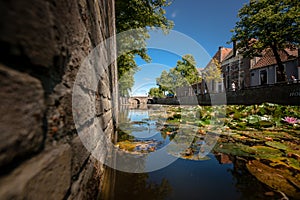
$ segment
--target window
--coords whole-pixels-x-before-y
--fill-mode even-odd
[[[260,73],[260,85],[264,85],[267,84],[267,70],[261,70]]]
[[[222,92],[222,84],[218,84],[218,92]]]
[[[276,83],[284,81],[285,80],[280,80],[280,79],[281,75],[280,77],[281,73],[279,70],[279,68],[277,65],[275,68],[275,81]],[[284,72],[286,72],[286,68],[285,64],[283,64],[284,66]]]
[[[226,88],[229,89],[230,85],[230,80],[228,75],[226,78],[227,82],[226,80]]]
[[[215,85],[215,80],[212,80],[211,83],[211,87],[212,91],[214,91]]]

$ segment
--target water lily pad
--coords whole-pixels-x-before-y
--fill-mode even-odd
[[[229,155],[242,156],[249,157],[254,155],[256,153],[253,150],[249,149],[250,148],[246,145],[245,145],[238,143],[222,143],[218,145],[217,144],[214,148],[214,151],[217,152],[224,153]]]
[[[266,145],[267,145],[274,148],[283,150],[287,150],[288,148],[286,145],[281,142],[272,141],[268,141],[267,143],[266,141]]]
[[[254,157],[264,159],[266,159],[280,157],[283,155],[281,151],[277,149],[271,147],[263,146],[253,146],[248,149],[249,151],[250,152],[255,154]]]
[[[247,121],[248,123],[253,125],[258,123],[260,120],[260,116],[256,115],[252,115],[248,117],[247,116]]]
[[[260,122],[259,120],[259,125],[262,127],[271,127],[275,124],[274,123],[268,120],[261,120]]]
[[[287,158],[288,165],[295,169],[299,170],[300,172],[300,164],[299,160],[292,158]]]
[[[284,169],[284,170],[279,169],[275,169],[258,161],[259,160],[254,160],[246,164],[247,168],[252,175],[253,175],[260,181],[272,188],[278,191],[280,191],[294,198],[299,198],[300,196],[299,188],[300,182],[297,178],[294,177],[288,172]]]

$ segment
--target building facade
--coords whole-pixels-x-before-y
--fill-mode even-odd
[[[279,70],[276,60],[273,53],[271,49],[267,49],[263,56],[252,66],[250,71],[251,81],[250,86],[270,85],[280,83],[278,80]],[[288,82],[292,82],[292,75],[295,79],[299,79],[299,68],[299,59],[298,50],[292,50],[286,49],[278,52],[283,63],[286,76]]]
[[[233,45],[233,49],[229,48],[219,47],[219,49],[204,69],[199,70],[199,74],[203,77],[202,82],[188,86],[177,88],[176,93],[177,96],[191,96],[209,93],[219,93],[227,91],[239,90],[254,87],[266,85],[271,85],[279,83],[278,78],[279,69],[275,58],[271,49],[267,49],[263,52],[261,57],[248,58],[244,56],[236,50],[235,45]],[[290,50],[289,48],[278,52],[283,63],[288,82],[300,82],[300,68],[299,49]],[[215,72],[208,72],[213,65],[217,65],[221,71],[221,77],[218,79],[206,79],[207,74]]]
[[[230,53],[228,55],[223,61],[221,64],[221,68],[223,77],[223,83],[225,87],[225,90],[228,91],[232,90],[232,85],[234,84],[235,85],[235,89],[242,89],[250,86],[250,77],[251,59],[247,58],[245,58],[235,50],[235,46]]]

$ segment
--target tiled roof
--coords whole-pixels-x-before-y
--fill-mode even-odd
[[[226,60],[227,60],[232,57],[233,57],[233,49],[230,49],[230,50],[226,56],[224,57],[223,61]]]
[[[215,54],[207,65],[206,67],[210,65],[212,63],[213,59],[215,59],[219,61],[221,63],[228,55],[232,50],[231,48],[225,48],[223,47],[219,49]],[[221,54],[221,58],[220,57]],[[220,52],[221,50],[221,53]]]
[[[258,61],[252,68],[253,69],[261,68],[263,67],[272,65],[277,64],[275,57],[272,50],[271,49],[267,49],[263,56]],[[298,57],[298,51],[297,49],[293,50],[289,49],[284,49],[286,50],[282,50],[278,51],[279,54],[282,62],[285,62],[289,60],[294,59],[297,57]]]
[[[219,62],[221,62],[228,56],[231,51],[232,53],[232,48],[224,48],[222,52],[222,60]]]

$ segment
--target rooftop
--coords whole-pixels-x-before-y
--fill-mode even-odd
[[[271,49],[267,49],[263,55],[258,61],[252,68],[253,69],[261,68],[263,67],[277,64],[275,57],[272,50]],[[289,48],[282,50],[278,51],[279,54],[282,62],[285,62],[289,60],[292,60],[298,57],[298,50],[296,49],[287,49]]]
[[[220,47],[218,51],[215,54],[207,65],[206,67],[210,65],[215,58],[218,62],[222,63],[221,62],[225,60],[225,59],[229,54],[232,50],[232,48],[230,48]]]

